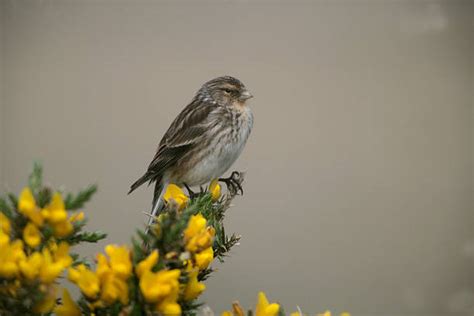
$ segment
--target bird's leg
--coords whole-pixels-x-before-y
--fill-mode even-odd
[[[233,171],[229,178],[219,178],[218,181],[225,183],[230,193],[234,195],[238,194],[240,190],[240,194],[243,195],[243,189],[241,185],[243,178],[241,173],[236,171]]]
[[[191,189],[186,183],[183,183],[183,184],[186,188],[188,192],[190,198],[192,199],[198,195],[199,194],[197,194],[193,191]]]

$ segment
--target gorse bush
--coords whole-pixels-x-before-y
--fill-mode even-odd
[[[87,219],[82,209],[96,191],[96,186],[91,186],[75,194],[62,192],[43,185],[41,165],[35,164],[29,183],[18,196],[10,193],[0,199],[0,315],[57,315],[61,316],[92,315],[197,315],[202,304],[197,300],[206,288],[204,282],[213,271],[212,262],[216,259],[223,262],[232,247],[239,242],[239,236],[226,233],[223,223],[225,213],[237,192],[231,189],[225,194],[221,194],[221,187],[216,180],[206,189],[189,197],[176,185],[169,185],[164,195],[165,209],[147,231],[137,230],[130,245],[107,244],[103,253],[97,254],[93,264],[74,252],[74,246],[81,243],[96,242],[106,237],[106,233],[85,231]],[[259,316],[285,315],[279,304],[269,303],[264,293],[260,293],[254,315]],[[65,277],[81,291],[77,300],[73,300],[66,289],[60,289],[59,281]],[[235,316],[252,315],[252,311],[246,312],[236,301],[232,306],[232,311],[223,311],[222,316]],[[300,311],[291,315],[303,315]],[[243,180],[241,174],[238,179]]]

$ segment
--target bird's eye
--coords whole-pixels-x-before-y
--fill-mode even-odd
[[[230,94],[233,92],[231,91],[233,90],[224,88],[223,91],[226,93]]]

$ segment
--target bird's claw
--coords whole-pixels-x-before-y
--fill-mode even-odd
[[[188,192],[190,199],[192,199],[196,197],[205,193],[205,188],[204,190],[203,186],[200,186],[200,192],[198,193],[194,192],[186,183],[183,183],[184,186]]]
[[[227,188],[232,195],[236,195],[240,193],[242,196],[243,194],[243,189],[241,184],[243,181],[243,175],[241,172],[233,171],[229,178],[220,178],[217,180],[226,184]]]
[[[192,199],[198,195],[198,194],[193,191],[192,190],[186,183],[183,183],[183,184],[187,190],[189,195],[190,199]]]

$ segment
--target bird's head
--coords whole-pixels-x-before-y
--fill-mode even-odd
[[[213,102],[214,101],[220,105],[231,105],[237,102],[244,105],[247,100],[253,97],[251,93],[247,89],[241,81],[233,77],[229,76],[223,76],[211,80],[205,83],[202,87],[199,92],[200,95],[211,98]]]

